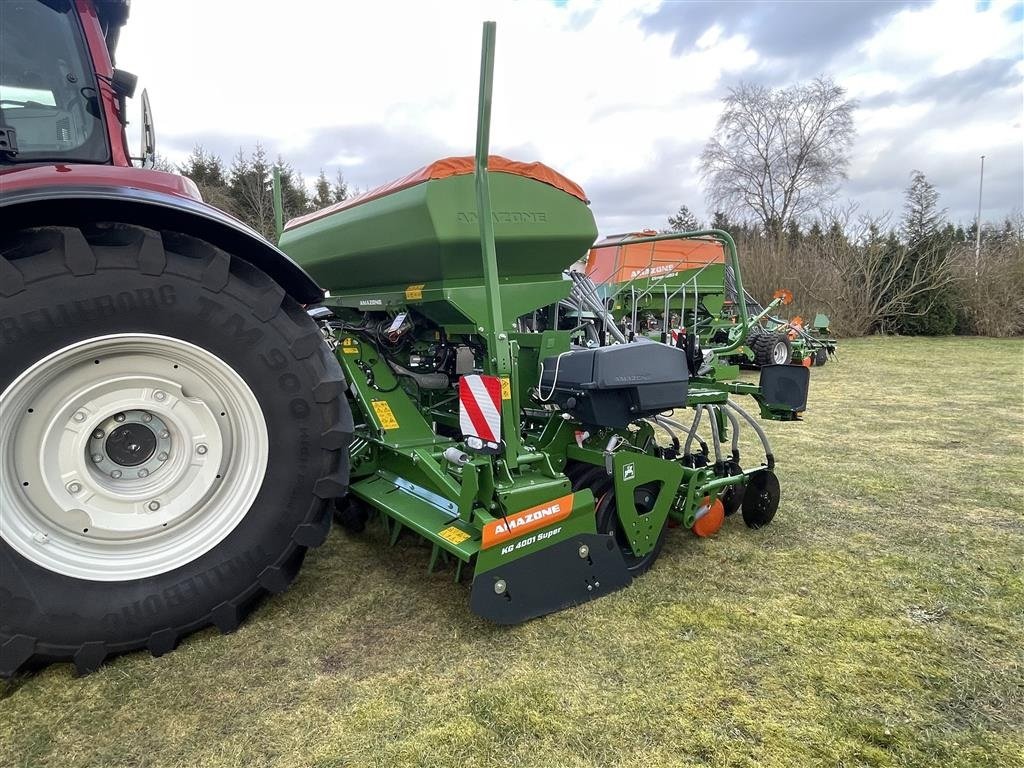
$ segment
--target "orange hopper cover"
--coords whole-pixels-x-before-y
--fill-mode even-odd
[[[428,181],[475,173],[475,157],[464,156],[441,159],[396,180],[321,210],[290,220],[285,228],[292,228],[416,185]],[[489,155],[487,171],[517,175],[546,183],[576,197],[586,203],[590,203],[583,190],[579,185],[547,166],[539,162],[528,163],[511,160],[502,156]]]
[[[652,236],[658,234],[652,230],[607,238],[590,251],[585,272],[595,283],[624,283],[637,278],[654,278],[689,269],[699,268],[709,264],[724,263],[724,251],[720,242],[711,240],[667,240],[644,243],[608,245],[628,238]]]

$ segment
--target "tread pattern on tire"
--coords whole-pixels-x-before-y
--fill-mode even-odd
[[[790,362],[792,358],[791,344],[786,336],[782,334],[764,332],[756,335],[752,342],[750,342],[750,346],[754,354],[754,362],[759,366],[765,366],[775,364],[773,356],[773,348],[780,342],[786,343],[790,353]]]
[[[282,593],[296,577],[307,550],[325,542],[332,523],[330,500],[347,492],[348,462],[346,435],[351,435],[351,418],[344,395],[345,383],[336,367],[328,364],[331,354],[312,321],[297,305],[288,308],[284,290],[253,266],[209,244],[178,232],[161,232],[118,222],[114,228],[135,232],[136,265],[141,275],[161,275],[167,267],[168,238],[176,253],[207,260],[201,279],[202,288],[216,293],[225,289],[235,274],[251,285],[254,272],[268,288],[251,309],[257,318],[266,322],[284,311],[296,328],[289,350],[296,359],[306,360],[319,351],[322,379],[315,389],[314,402],[324,410],[324,421],[331,425],[314,444],[333,455],[331,469],[316,481],[317,492],[304,518],[275,562],[261,571],[257,581],[187,625],[166,627],[113,648],[103,641],[91,641],[73,645],[48,644],[23,634],[6,635],[0,628],[0,679],[56,662],[72,662],[78,675],[96,671],[109,656],[145,648],[156,657],[174,650],[185,637],[212,624],[223,634],[235,631],[264,595]],[[31,282],[18,267],[18,260],[62,247],[67,271],[77,276],[96,272],[97,258],[83,230],[75,227],[49,226],[5,234],[0,245],[0,296],[11,297],[30,287]],[[332,415],[330,403],[339,403],[337,416]],[[6,592],[0,583],[0,601]]]

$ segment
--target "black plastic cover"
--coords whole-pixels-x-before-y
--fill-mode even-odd
[[[765,403],[769,408],[790,410],[796,413],[803,412],[806,408],[809,387],[810,369],[802,365],[786,364],[761,366],[759,386],[763,394]]]
[[[592,349],[575,349],[558,357],[545,358],[540,387],[541,398],[550,400],[585,424],[606,427],[622,427],[639,418],[686,405],[689,376],[685,352],[677,348],[649,341],[638,341],[633,343]]]
[[[471,608],[477,615],[500,624],[513,624],[584,603],[627,586],[633,581],[613,536],[596,534],[580,534],[478,575],[473,580],[470,601]],[[500,594],[495,591],[495,583],[500,580],[505,582],[505,588]],[[580,558],[580,550],[584,545],[589,549],[588,557]]]

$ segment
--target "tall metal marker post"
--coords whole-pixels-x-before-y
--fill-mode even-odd
[[[976,221],[976,236],[975,259],[975,279],[977,282],[980,268],[981,223],[982,198],[984,171],[984,163],[985,155],[982,155],[980,159],[979,195],[978,202],[978,211]]]
[[[482,51],[479,89],[475,165],[475,186],[481,246],[488,327],[478,329],[486,338],[492,374],[502,378],[502,438],[505,445],[505,462],[511,468],[518,466],[521,445],[513,366],[508,332],[504,327],[488,176],[489,136],[492,98],[496,33],[496,22],[488,21],[483,23]]]

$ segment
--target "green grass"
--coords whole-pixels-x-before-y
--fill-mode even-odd
[[[839,360],[813,372],[810,407],[803,424],[769,424],[783,487],[783,502],[773,526],[752,533],[734,518],[710,541],[673,529],[657,566],[629,589],[584,606],[511,628],[491,627],[469,614],[467,588],[451,584],[451,573],[426,574],[427,550],[410,538],[389,551],[377,529],[357,539],[336,531],[325,547],[313,554],[293,590],[265,604],[234,636],[200,633],[163,659],[133,653],[82,679],[60,665],[0,689],[0,765],[6,766],[545,766],[1016,766],[1024,764],[1024,349],[1022,341],[873,338],[842,343]]]

